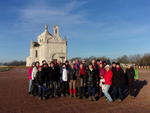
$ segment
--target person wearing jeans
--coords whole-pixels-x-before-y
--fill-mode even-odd
[[[88,88],[88,92],[89,98],[90,96],[95,97],[95,87],[89,86]],[[95,98],[92,99],[95,100]]]
[[[110,85],[105,85],[105,90],[103,90],[103,92],[105,96],[108,100],[110,102],[112,102],[113,101],[108,91],[109,91]]]
[[[110,71],[110,67],[111,66],[107,65],[106,64],[105,69],[106,70],[104,75],[105,89],[104,87],[103,92],[108,101],[111,102],[113,101],[109,93],[109,90],[112,83],[112,77],[113,75],[111,69]]]

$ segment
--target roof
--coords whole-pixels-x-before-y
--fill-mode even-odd
[[[40,35],[49,36],[47,35],[52,36],[53,36],[53,35],[49,33],[48,29],[48,25],[45,25],[45,29],[43,33]]]
[[[32,42],[32,45],[35,47],[37,47],[41,45],[37,42]]]

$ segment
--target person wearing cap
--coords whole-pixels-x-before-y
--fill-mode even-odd
[[[105,68],[106,72],[105,70],[104,79],[105,88],[103,88],[102,92],[103,92],[108,101],[109,102],[113,102],[113,101],[109,93],[110,86],[112,85],[112,76],[113,76],[112,72],[110,68],[110,65],[106,65]]]
[[[123,97],[123,95],[122,91],[125,84],[125,75],[123,70],[120,65],[120,63],[116,63],[116,68],[113,73],[112,83],[113,91],[113,96],[114,102],[118,97],[119,101],[122,101]]]
[[[128,63],[127,67],[125,75],[126,75],[127,79],[127,83],[129,91],[129,95],[134,97],[135,96],[134,91],[133,85],[134,81],[135,72],[133,67],[129,64]]]

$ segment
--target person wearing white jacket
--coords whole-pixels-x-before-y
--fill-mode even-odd
[[[37,61],[35,65],[33,68],[31,76],[32,82],[32,89],[31,94],[35,96],[37,95],[37,91],[38,87],[36,84],[37,84],[35,80],[38,70],[39,63]]]
[[[37,67],[35,65],[32,71],[32,80],[34,80],[38,71]]]
[[[63,92],[63,96],[67,96],[66,95],[68,92],[68,72],[66,68],[66,67],[65,63],[62,67],[63,68],[62,71],[62,84]]]

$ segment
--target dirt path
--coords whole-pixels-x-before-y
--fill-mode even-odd
[[[28,83],[27,79],[26,74],[27,73],[25,68],[15,68],[11,70],[6,72],[0,72],[0,113],[150,113],[150,84],[149,86],[150,80],[150,70],[140,70],[140,79],[141,81],[145,80],[147,81],[147,85],[146,85],[142,88],[141,89],[139,93],[135,99],[128,97],[122,102],[121,103],[117,102],[111,103],[106,103],[105,98],[101,98],[101,99],[95,102],[92,102],[87,100],[73,99],[69,97],[64,97],[45,100],[40,100],[39,101],[37,97],[32,97],[27,94],[27,87]]]

